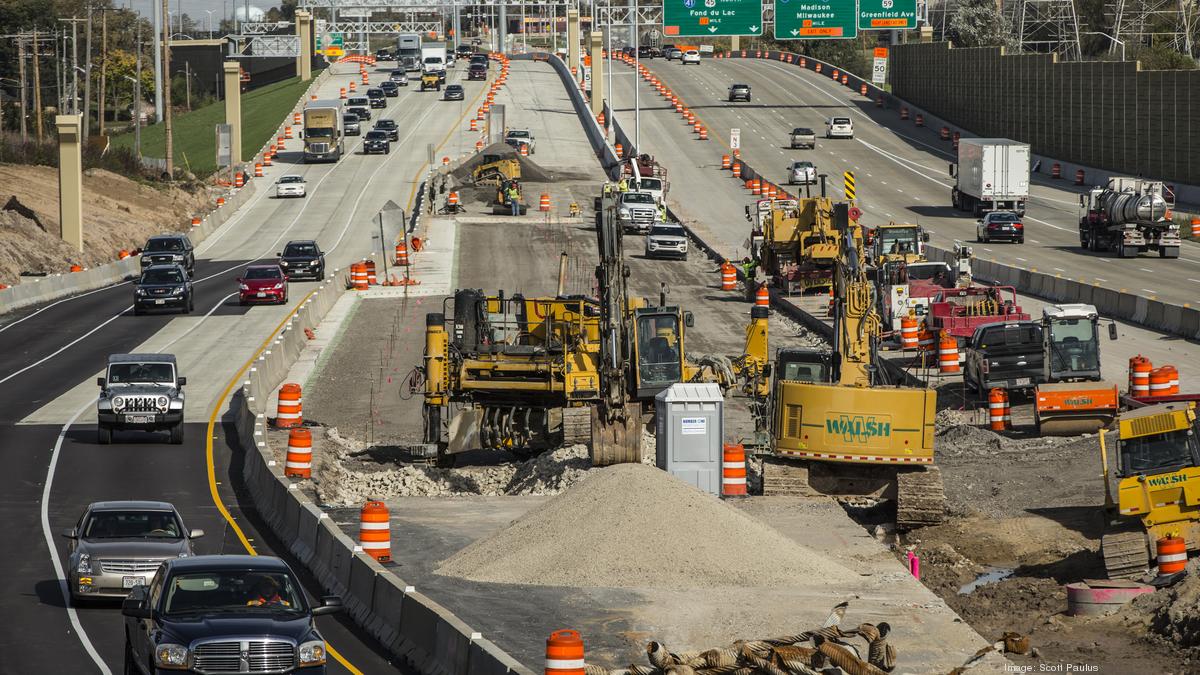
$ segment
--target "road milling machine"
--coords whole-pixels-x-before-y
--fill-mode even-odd
[[[1157,540],[1166,537],[1183,538],[1188,553],[1200,549],[1200,427],[1193,402],[1177,401],[1146,406],[1121,413],[1117,420],[1116,467],[1110,476],[1104,433],[1099,434],[1101,458],[1105,483],[1106,532],[1101,537],[1101,551],[1108,577],[1112,579],[1139,577],[1149,568],[1157,550]],[[1112,480],[1116,482],[1116,500],[1112,496]]]
[[[747,330],[746,352],[736,358],[702,357],[695,363],[686,358],[686,329],[694,323],[691,313],[667,303],[664,289],[656,304],[630,296],[622,233],[614,214],[601,212],[597,214],[599,262],[595,272],[599,297],[564,295],[566,264],[561,265],[557,297],[527,297],[461,289],[444,302],[443,311],[426,315],[424,418],[425,454],[451,465],[456,454],[473,449],[504,450],[524,459],[554,447],[580,443],[589,444],[593,466],[641,461],[641,438],[657,393],[682,381],[711,381],[765,398],[768,369],[766,307],[754,312]]]
[[[768,421],[775,459],[764,463],[764,494],[818,494],[895,500],[897,507],[897,527],[904,530],[939,523],[944,519],[944,495],[940,471],[935,467],[933,447],[936,391],[891,385],[878,353],[882,325],[868,268],[869,252],[864,246],[863,231],[846,203],[833,204],[831,221],[837,236],[838,253],[833,270],[833,336],[831,353],[788,348],[777,352]]]
[[[824,196],[791,200],[773,200],[753,214],[747,206],[747,219],[751,221],[751,254],[774,286],[789,295],[826,291],[831,287],[834,267],[838,249],[838,236],[832,226],[833,201]]]

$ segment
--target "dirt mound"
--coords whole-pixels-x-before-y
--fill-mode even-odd
[[[546,183],[553,182],[565,178],[540,166],[527,156],[522,156],[512,147],[502,142],[485,147],[449,173],[460,184],[469,184],[471,180],[471,172],[479,165],[503,159],[516,159],[521,167],[521,182]]]
[[[1177,646],[1199,649],[1200,641],[1200,578],[1195,574],[1199,566],[1194,562],[1189,567],[1190,575],[1174,586],[1135,598],[1121,613],[1122,620],[1143,625],[1154,633]]]
[[[506,529],[475,542],[442,563],[437,573],[485,582],[578,587],[679,588],[790,586],[801,576],[811,579],[856,578],[856,573],[792,541],[765,524],[659,470],[646,465],[624,464],[595,471],[588,479],[523,516]]]

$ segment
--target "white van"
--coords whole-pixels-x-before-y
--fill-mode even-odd
[[[853,138],[853,125],[850,117],[833,117],[826,121],[826,138]]]

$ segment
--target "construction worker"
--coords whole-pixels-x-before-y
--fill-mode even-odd
[[[511,210],[511,215],[516,216],[520,215],[520,194],[515,183],[510,183],[506,194]]]
[[[742,263],[743,272],[747,284],[751,285],[755,282],[758,268],[758,262],[748,257],[744,257]]]
[[[623,175],[618,182],[617,188],[619,193],[623,193],[627,192],[629,188],[627,179]]]
[[[664,203],[660,202],[658,205],[658,210],[659,220],[664,223],[668,221],[667,209]]]

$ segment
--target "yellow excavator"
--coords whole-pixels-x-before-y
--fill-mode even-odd
[[[623,255],[623,236],[614,213],[597,213],[599,259],[595,274],[600,297],[565,295],[566,260],[560,264],[558,294],[554,297],[527,298],[519,295],[487,295],[475,289],[460,290],[444,302],[443,311],[426,315],[424,418],[425,455],[450,466],[458,453],[475,449],[504,450],[523,458],[563,445],[588,443],[593,466],[641,461],[641,433],[657,393],[682,381],[711,381],[765,398],[767,377],[767,308],[756,310],[747,329],[747,350],[737,358],[705,357],[691,363],[686,354],[686,328],[693,324],[692,314],[666,302],[665,290],[655,306],[646,298],[630,298],[627,285],[629,273]]]
[[[833,226],[838,236],[838,255],[833,274],[833,339],[831,352],[800,349],[779,350],[773,367],[774,381],[766,424],[775,457],[764,464],[764,493],[871,497],[896,501],[898,529],[907,529],[939,523],[944,519],[944,495],[940,472],[934,465],[933,445],[936,391],[889,384],[877,353],[881,329],[874,287],[868,275],[869,254],[864,245],[863,229],[847,203],[833,204]]]
[[[1112,579],[1139,577],[1150,567],[1158,538],[1172,536],[1184,539],[1188,553],[1200,549],[1200,426],[1193,401],[1176,401],[1146,406],[1121,413],[1117,420],[1118,447],[1115,456],[1117,465],[1111,476],[1116,479],[1116,500],[1112,496],[1104,431],[1099,434],[1101,457],[1105,483],[1106,531],[1101,538],[1101,551],[1108,577]]]

